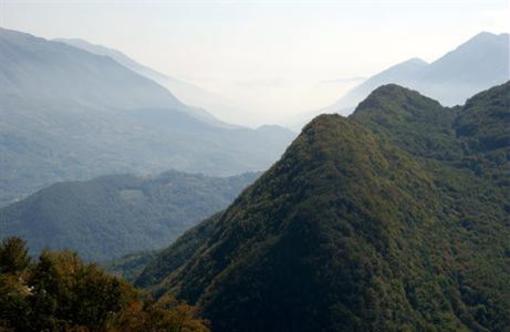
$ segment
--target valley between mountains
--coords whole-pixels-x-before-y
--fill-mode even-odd
[[[97,332],[178,331],[182,332],[445,331],[510,332],[510,100],[509,35],[481,32],[431,63],[415,58],[399,63],[364,80],[327,108],[305,114],[294,131],[273,123],[253,128],[227,122],[224,118],[246,119],[245,114],[220,96],[144,65],[117,50],[78,39],[48,39],[0,27],[0,332],[72,331]]]

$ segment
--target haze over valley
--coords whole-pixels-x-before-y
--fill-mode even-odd
[[[0,332],[72,331],[293,332],[410,331],[508,331],[510,319],[510,4],[503,0],[383,1],[129,1],[32,2],[0,0]]]

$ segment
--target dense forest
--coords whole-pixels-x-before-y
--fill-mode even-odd
[[[87,181],[77,181],[57,183],[34,194],[21,201],[0,210],[0,234],[4,236],[13,235],[20,236],[26,240],[30,248],[30,254],[37,255],[45,248],[56,249],[71,249],[77,251],[81,257],[87,260],[106,261],[119,258],[132,252],[159,249],[167,245],[188,229],[207,217],[227,207],[243,189],[254,181],[259,173],[249,173],[225,178],[171,171],[155,176],[143,177],[131,175],[114,175],[104,176]]]
[[[0,331],[22,331],[26,332],[53,331],[107,331],[111,332],[148,331],[164,331],[205,332],[209,331],[208,322],[199,317],[197,308],[178,301],[173,296],[165,296],[156,301],[146,294],[134,288],[126,282],[105,273],[97,265],[84,263],[75,253],[67,251],[56,252],[44,251],[37,261],[33,261],[28,254],[25,242],[21,238],[12,237],[4,240],[0,245]]]
[[[461,106],[446,108],[414,91],[395,85],[387,85],[376,89],[348,119],[337,115],[321,115],[308,124],[278,162],[237,198],[230,207],[193,228],[149,262],[135,284],[150,289],[157,297],[170,293],[203,308],[204,316],[210,320],[215,331],[506,331],[510,325],[510,134],[510,82],[477,94]]]

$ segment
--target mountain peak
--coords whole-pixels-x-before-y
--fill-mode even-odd
[[[345,120],[346,120],[346,118],[338,114],[334,113],[332,114],[321,114],[317,116],[313,119],[304,127],[303,131],[306,131],[307,128],[314,128],[319,127],[331,122],[336,121],[341,122]]]
[[[402,93],[406,93],[417,92],[415,91],[400,85],[392,83],[388,83],[390,84],[385,84],[380,86],[373,90],[373,91],[369,96],[374,95],[385,94]]]
[[[330,150],[332,146],[338,147],[348,145],[356,145],[361,138],[364,129],[360,127],[354,122],[338,114],[322,114],[313,119],[311,122],[304,127],[301,134],[296,141],[296,146],[303,148],[302,143],[306,142],[307,148],[311,154],[316,156],[322,154],[326,151],[327,155],[331,156],[335,154],[335,151]],[[287,150],[292,152],[293,145]],[[319,158],[324,159],[324,156]]]
[[[424,60],[420,58],[416,57],[413,57],[399,64],[404,64],[421,65],[427,65],[428,63]]]
[[[32,42],[37,41],[47,41],[43,38],[34,36],[34,35],[28,33],[4,28],[0,27],[0,39],[7,41],[13,42],[26,41]]]
[[[489,32],[484,31],[477,34],[466,41],[457,47],[454,51],[450,52],[443,57],[444,58],[451,54],[455,54],[455,52],[462,54],[469,54],[469,55],[482,53],[485,52],[494,52],[496,48],[505,48],[508,55],[508,46],[510,42],[509,35],[508,33],[497,34]],[[437,61],[440,61],[442,58],[441,58]]]
[[[275,165],[239,196],[228,209],[191,230],[148,266],[136,283],[163,293],[170,290],[178,297],[201,306],[205,317],[211,320],[214,331],[314,331],[431,330],[500,330],[509,324],[508,275],[509,257],[500,254],[508,251],[509,228],[506,222],[505,195],[489,175],[484,183],[488,190],[479,191],[479,179],[468,170],[458,170],[465,162],[463,155],[452,149],[453,164],[446,158],[429,159],[427,152],[464,144],[448,127],[453,123],[449,110],[411,90],[392,84],[376,89],[371,98],[380,99],[382,107],[364,114],[383,116],[345,118],[338,115],[320,115],[308,124]],[[494,104],[481,97],[487,108]],[[486,112],[497,120],[497,113]],[[494,91],[499,95],[506,91]]]
[[[329,108],[347,115],[375,89],[383,84],[394,83],[416,89],[438,100],[444,105],[452,106],[464,103],[467,98],[482,90],[504,82],[510,78],[509,63],[510,37],[508,33],[496,34],[488,32],[481,32],[430,64],[418,58],[412,58],[408,60],[394,65],[374,75],[349,91]]]
[[[359,104],[354,113],[377,106],[382,110],[402,105],[406,103],[412,103],[418,100],[427,100],[438,105],[438,102],[422,95],[419,92],[397,84],[390,83],[382,85],[373,90],[364,101]]]
[[[451,141],[450,137],[445,137],[450,130],[451,123],[454,111],[443,107],[437,101],[422,95],[418,92],[395,84],[387,84],[376,89],[362,102],[358,106],[351,117],[376,132],[385,134],[396,133],[391,135],[393,143],[412,154],[429,157],[440,158],[450,153],[456,148],[449,145],[443,147],[439,142],[436,149],[430,149],[432,138],[438,137],[443,142]]]
[[[169,289],[180,298],[200,305],[215,331],[331,331],[396,330],[402,326],[410,330],[499,330],[508,324],[508,259],[496,253],[506,252],[510,230],[506,223],[504,201],[507,196],[495,186],[477,196],[478,178],[472,173],[453,169],[465,164],[462,146],[458,136],[451,132],[452,112],[426,97],[393,83],[375,90],[370,98],[382,101],[378,108],[347,118],[336,115],[320,115],[308,124],[275,165],[239,196],[227,210],[188,232],[146,268],[137,283],[163,293]],[[451,147],[449,158],[435,158],[432,152]],[[497,202],[488,206],[486,194]],[[476,309],[484,307],[484,316],[479,316]],[[363,101],[359,107],[376,107]],[[480,98],[487,107],[494,107],[484,98]],[[480,265],[489,272],[480,276]],[[507,91],[496,92],[499,97]],[[456,146],[461,146],[459,155]]]
[[[493,33],[484,31],[477,34],[458,46],[456,49],[448,53],[434,62],[433,64],[439,63],[451,58],[454,61],[458,61],[472,57],[477,58],[487,53],[493,55],[505,58],[508,63],[508,50],[510,42],[508,33],[495,34]]]
[[[508,38],[509,34],[507,33],[502,33],[498,34],[486,31],[482,31],[471,38],[466,42],[481,41],[483,41],[495,39],[500,39],[506,37]]]

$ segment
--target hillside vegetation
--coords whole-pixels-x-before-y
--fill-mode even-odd
[[[111,260],[136,251],[160,249],[203,219],[227,207],[242,190],[256,179],[258,173],[247,173],[242,175],[224,178],[170,171],[154,177],[139,177],[131,175],[112,175],[81,182],[66,182],[55,184],[36,193],[21,201],[0,210],[0,238],[11,235],[23,237],[28,243],[31,255],[38,255],[44,248],[59,249],[71,249],[77,251],[84,259],[98,261]]]
[[[510,141],[510,82],[473,96],[463,107],[447,108],[416,92],[394,85],[386,85],[375,90],[349,118],[333,115],[321,115],[308,124],[278,162],[237,198],[230,207],[187,232],[148,264],[136,282],[160,296],[170,292],[201,307],[216,331],[506,331],[510,325]]]
[[[94,264],[86,264],[74,253],[65,251],[59,252],[44,251],[37,261],[32,261],[28,255],[28,251],[23,240],[13,237],[4,240],[0,245],[0,331],[21,331],[25,332],[54,331],[102,331],[107,332],[164,331],[205,332],[209,331],[208,322],[199,317],[197,308],[176,300],[172,296],[167,296],[157,301],[123,281],[107,274]]]

